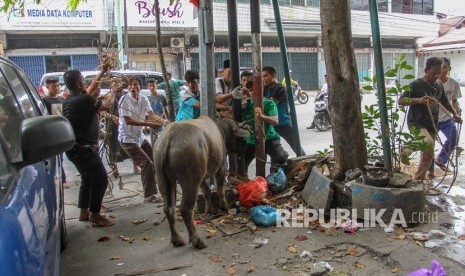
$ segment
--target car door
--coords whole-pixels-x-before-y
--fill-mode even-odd
[[[35,100],[36,92],[31,93],[27,77],[23,73],[7,64],[0,62],[0,128],[0,167],[1,187],[0,218],[2,225],[0,229],[0,243],[2,243],[0,259],[3,263],[0,267],[0,275],[58,275],[56,260],[59,255],[59,245],[57,233],[57,201],[56,184],[57,170],[56,157],[41,162],[20,168],[16,164],[22,161],[20,130],[22,120],[29,117],[40,116],[43,111],[43,103]]]

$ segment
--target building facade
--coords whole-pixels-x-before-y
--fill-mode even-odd
[[[98,67],[99,53],[107,51],[117,53],[123,51],[127,61],[126,68],[131,69],[162,71],[156,45],[154,7],[151,0],[94,0],[81,3],[76,12],[66,11],[67,0],[42,0],[40,4],[26,4],[23,15],[18,9],[0,17],[0,40],[3,44],[4,54],[23,68],[37,85],[43,73],[71,69],[94,70]],[[320,0],[280,0],[280,9],[288,53],[288,57],[293,79],[297,79],[304,89],[317,89],[322,85],[325,69],[321,37],[319,6]],[[416,65],[416,40],[421,37],[432,36],[438,28],[436,17],[432,15],[434,8],[432,0],[416,1],[377,0],[380,11],[379,18],[383,49],[383,58],[386,66],[394,64],[392,59],[406,52],[409,63]],[[162,0],[160,4],[163,54],[166,67],[176,77],[181,78],[186,68],[198,69],[199,65],[198,17],[196,8],[186,0],[182,0],[173,6],[169,6],[169,0]],[[356,55],[359,79],[373,74],[374,60],[369,12],[366,10],[368,1],[352,1],[352,25],[353,45]],[[279,81],[284,77],[273,9],[270,0],[261,0],[260,12],[263,64],[276,67]],[[220,69],[223,61],[229,57],[228,16],[225,0],[216,0],[213,6],[215,38],[215,66]],[[237,0],[238,27],[241,67],[251,67],[250,5],[248,0]],[[118,29],[122,32],[122,38],[127,37],[127,49],[124,43],[118,43]],[[398,10],[398,4],[405,8]],[[422,9],[418,8],[421,1]]]

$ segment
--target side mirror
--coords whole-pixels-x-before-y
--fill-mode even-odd
[[[72,148],[75,142],[75,137],[73,129],[68,120],[62,116],[54,115],[27,118],[22,122],[21,129],[21,144],[23,156],[23,166],[45,160],[56,155],[64,152]]]

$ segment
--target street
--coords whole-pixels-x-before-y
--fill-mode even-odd
[[[73,165],[66,160],[65,167],[70,187],[65,192],[68,244],[61,257],[61,275],[71,276],[88,275],[241,275],[249,274],[256,275],[405,275],[420,268],[431,268],[431,260],[438,260],[449,275],[461,275],[465,266],[465,222],[465,173],[461,169],[451,193],[428,197],[428,208],[430,213],[437,212],[437,219],[430,217],[412,231],[395,227],[394,232],[387,233],[380,227],[360,229],[352,234],[346,233],[341,229],[256,227],[227,237],[210,222],[201,217],[196,230],[209,246],[204,250],[194,250],[190,244],[179,248],[171,246],[169,228],[163,212],[162,204],[143,203],[142,188],[140,176],[132,173],[132,163],[128,161],[120,163],[121,183],[111,176],[110,188],[104,199],[105,213],[116,225],[106,228],[92,227],[89,222],[78,222],[77,196],[79,189],[79,178]],[[332,143],[331,129],[324,132],[306,129],[313,117],[313,100],[315,95],[312,91],[309,103],[296,105],[301,144],[308,155],[329,148]],[[428,234],[432,230],[440,230],[447,235],[438,246],[426,248],[424,241],[416,239],[409,231]],[[251,217],[246,213],[239,213],[231,218],[238,225],[248,225]],[[187,240],[187,230],[179,218],[176,225],[183,238]],[[363,105],[377,102],[374,94],[364,94]],[[450,184],[451,177],[447,176],[439,190],[444,192]],[[255,162],[249,167],[249,175],[254,176]],[[283,143],[291,158],[295,156],[287,144]],[[289,197],[289,203],[295,202],[300,199]],[[462,138],[459,146],[465,147]]]

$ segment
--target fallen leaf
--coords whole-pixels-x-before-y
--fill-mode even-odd
[[[254,272],[255,271],[255,267],[252,265],[248,267],[247,272],[250,273]]]
[[[235,272],[235,267],[233,266],[229,267],[227,270],[227,274],[230,275],[234,275],[236,271]]]
[[[353,247],[346,250],[346,255],[356,256],[360,253],[359,252],[355,247]]]
[[[421,247],[424,247],[423,243],[422,243],[419,241],[415,241],[416,244]]]
[[[461,240],[465,240],[465,234],[463,234],[459,236],[458,239]]]
[[[204,236],[208,239],[214,237],[215,235],[211,233],[208,233]]]
[[[216,256],[214,256],[210,258],[211,261],[216,263],[224,261],[223,260],[223,258]]]
[[[212,234],[216,234],[217,232],[217,230],[215,229],[206,229],[206,231]]]
[[[404,240],[406,238],[406,234],[404,233],[401,234],[397,236],[396,235],[396,239],[400,240]]]
[[[134,240],[134,238],[123,236],[121,236],[121,239],[124,241],[128,241],[126,242],[132,243]]]
[[[113,260],[119,260],[120,258],[120,256],[114,256],[109,259]]]
[[[150,238],[146,236],[147,237],[143,237],[142,240],[149,241],[150,239]]]
[[[297,241],[301,241],[308,240],[308,237],[304,235],[299,235],[295,237],[296,242]]]
[[[96,241],[101,242],[110,241],[110,238],[108,236],[104,236],[102,237],[101,237]]]
[[[360,262],[356,262],[355,265],[357,268],[362,269],[366,267],[366,265]]]
[[[394,273],[398,272],[400,270],[396,267],[392,269],[391,272]]]
[[[296,252],[297,254],[297,250],[294,245],[289,245],[287,249],[288,251],[295,254]]]
[[[138,225],[143,223],[147,221],[147,218],[143,218],[145,219],[141,219],[133,221],[131,222],[135,225]]]
[[[334,236],[336,235],[332,233],[329,229],[325,229],[324,231],[325,235],[330,236]]]

